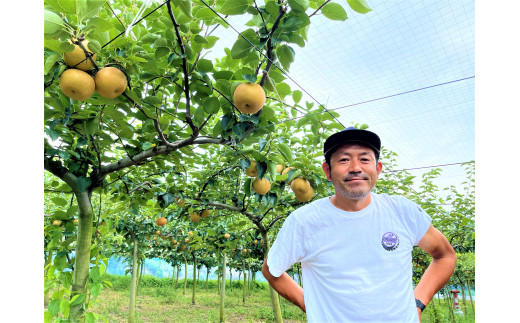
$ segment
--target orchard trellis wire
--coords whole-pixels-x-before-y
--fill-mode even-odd
[[[295,117],[286,119],[274,124],[281,124],[290,121],[296,120],[314,115],[320,115],[324,113],[329,113],[343,128],[344,126],[331,112],[359,105],[403,95],[445,85],[468,80],[475,78],[475,75],[419,88],[390,95],[384,96],[378,98],[341,106],[336,108],[328,109],[322,104],[302,86],[291,77],[286,71],[267,56],[261,49],[256,46],[232,25],[226,20],[227,16],[223,17],[203,0],[199,1],[208,8],[218,17],[223,21],[263,57],[265,58],[270,65],[275,67],[286,77],[291,81],[314,101],[324,110]],[[423,196],[415,191],[412,187],[396,175],[396,172],[437,167],[442,167],[474,163],[472,160],[467,162],[462,162],[431,166],[427,166],[397,170],[393,170],[388,166],[384,164],[383,165],[387,171],[383,171],[383,173],[390,173],[400,181],[403,185],[407,187],[429,205],[436,206],[430,202]],[[126,30],[117,35],[101,47],[104,48],[122,35],[128,34],[128,29],[138,24],[159,9],[172,0],[167,0],[159,5],[141,18],[125,27]],[[173,116],[171,113],[160,107],[158,107],[143,100],[143,102],[163,112]],[[216,91],[228,101],[232,103],[231,99],[219,91]],[[216,25],[211,32],[221,25]],[[114,11],[112,10],[113,14],[117,17]],[[281,101],[282,105],[285,102]]]

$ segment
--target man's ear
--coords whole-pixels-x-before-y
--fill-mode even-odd
[[[323,162],[322,167],[323,170],[328,180],[331,180],[330,173],[330,166],[327,162]]]
[[[380,161],[378,161],[376,165],[377,176],[378,175],[379,175],[382,170],[382,162]]]

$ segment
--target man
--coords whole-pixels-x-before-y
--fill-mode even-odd
[[[280,295],[298,306],[307,314],[308,322],[420,322],[421,312],[437,292],[447,283],[455,268],[456,254],[446,238],[431,225],[431,218],[416,204],[401,196],[382,194],[376,194],[372,192],[382,168],[379,156],[381,145],[380,139],[375,133],[351,127],[330,136],[324,144],[325,161],[321,167],[336,189],[333,196],[317,200],[296,210],[286,219],[263,264],[262,273],[269,283]],[[414,290],[412,283],[412,248],[417,245],[431,255],[433,260]],[[284,272],[296,262],[301,262],[304,290]]]

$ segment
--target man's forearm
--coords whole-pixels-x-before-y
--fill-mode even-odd
[[[454,271],[456,260],[456,256],[448,256],[450,257],[438,258],[434,258],[432,262],[424,273],[414,291],[415,297],[425,304],[429,303],[433,297],[449,280]]]
[[[287,273],[283,273],[280,277],[274,277],[269,271],[268,267],[265,262],[262,268],[262,273],[274,290],[284,298],[299,307],[305,312],[306,310],[304,300],[304,291]]]

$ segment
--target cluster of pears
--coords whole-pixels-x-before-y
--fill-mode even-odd
[[[196,212],[192,212],[190,215],[190,220],[194,222],[198,222],[201,218],[205,218],[209,216],[210,215],[210,211],[206,209],[205,209],[201,211],[200,214]]]
[[[74,44],[74,50],[70,52],[63,52],[63,58],[69,68],[62,73],[59,80],[59,84],[60,88],[65,95],[75,100],[84,101],[91,97],[95,91],[101,96],[107,98],[114,98],[122,94],[125,90],[127,86],[127,79],[124,73],[116,67],[105,67],[97,71],[93,78],[87,71],[94,69],[97,54],[92,52],[88,48],[89,40],[83,40],[69,40],[69,43]],[[84,48],[88,53],[88,58],[83,49]],[[81,42],[81,46],[77,45]]]
[[[310,200],[314,195],[314,191],[309,181],[301,177],[297,177],[289,182],[291,189],[294,193],[296,198],[299,202],[306,202]],[[271,184],[265,177],[261,179],[257,178],[253,179],[252,187],[255,192],[261,195],[264,195],[270,190]],[[250,167],[245,170],[245,174],[251,177],[258,177],[257,166],[257,162],[252,160]],[[281,175],[287,174],[291,169],[294,169],[294,167],[288,167],[284,169],[283,165],[277,165],[276,170],[277,174],[281,172]]]

